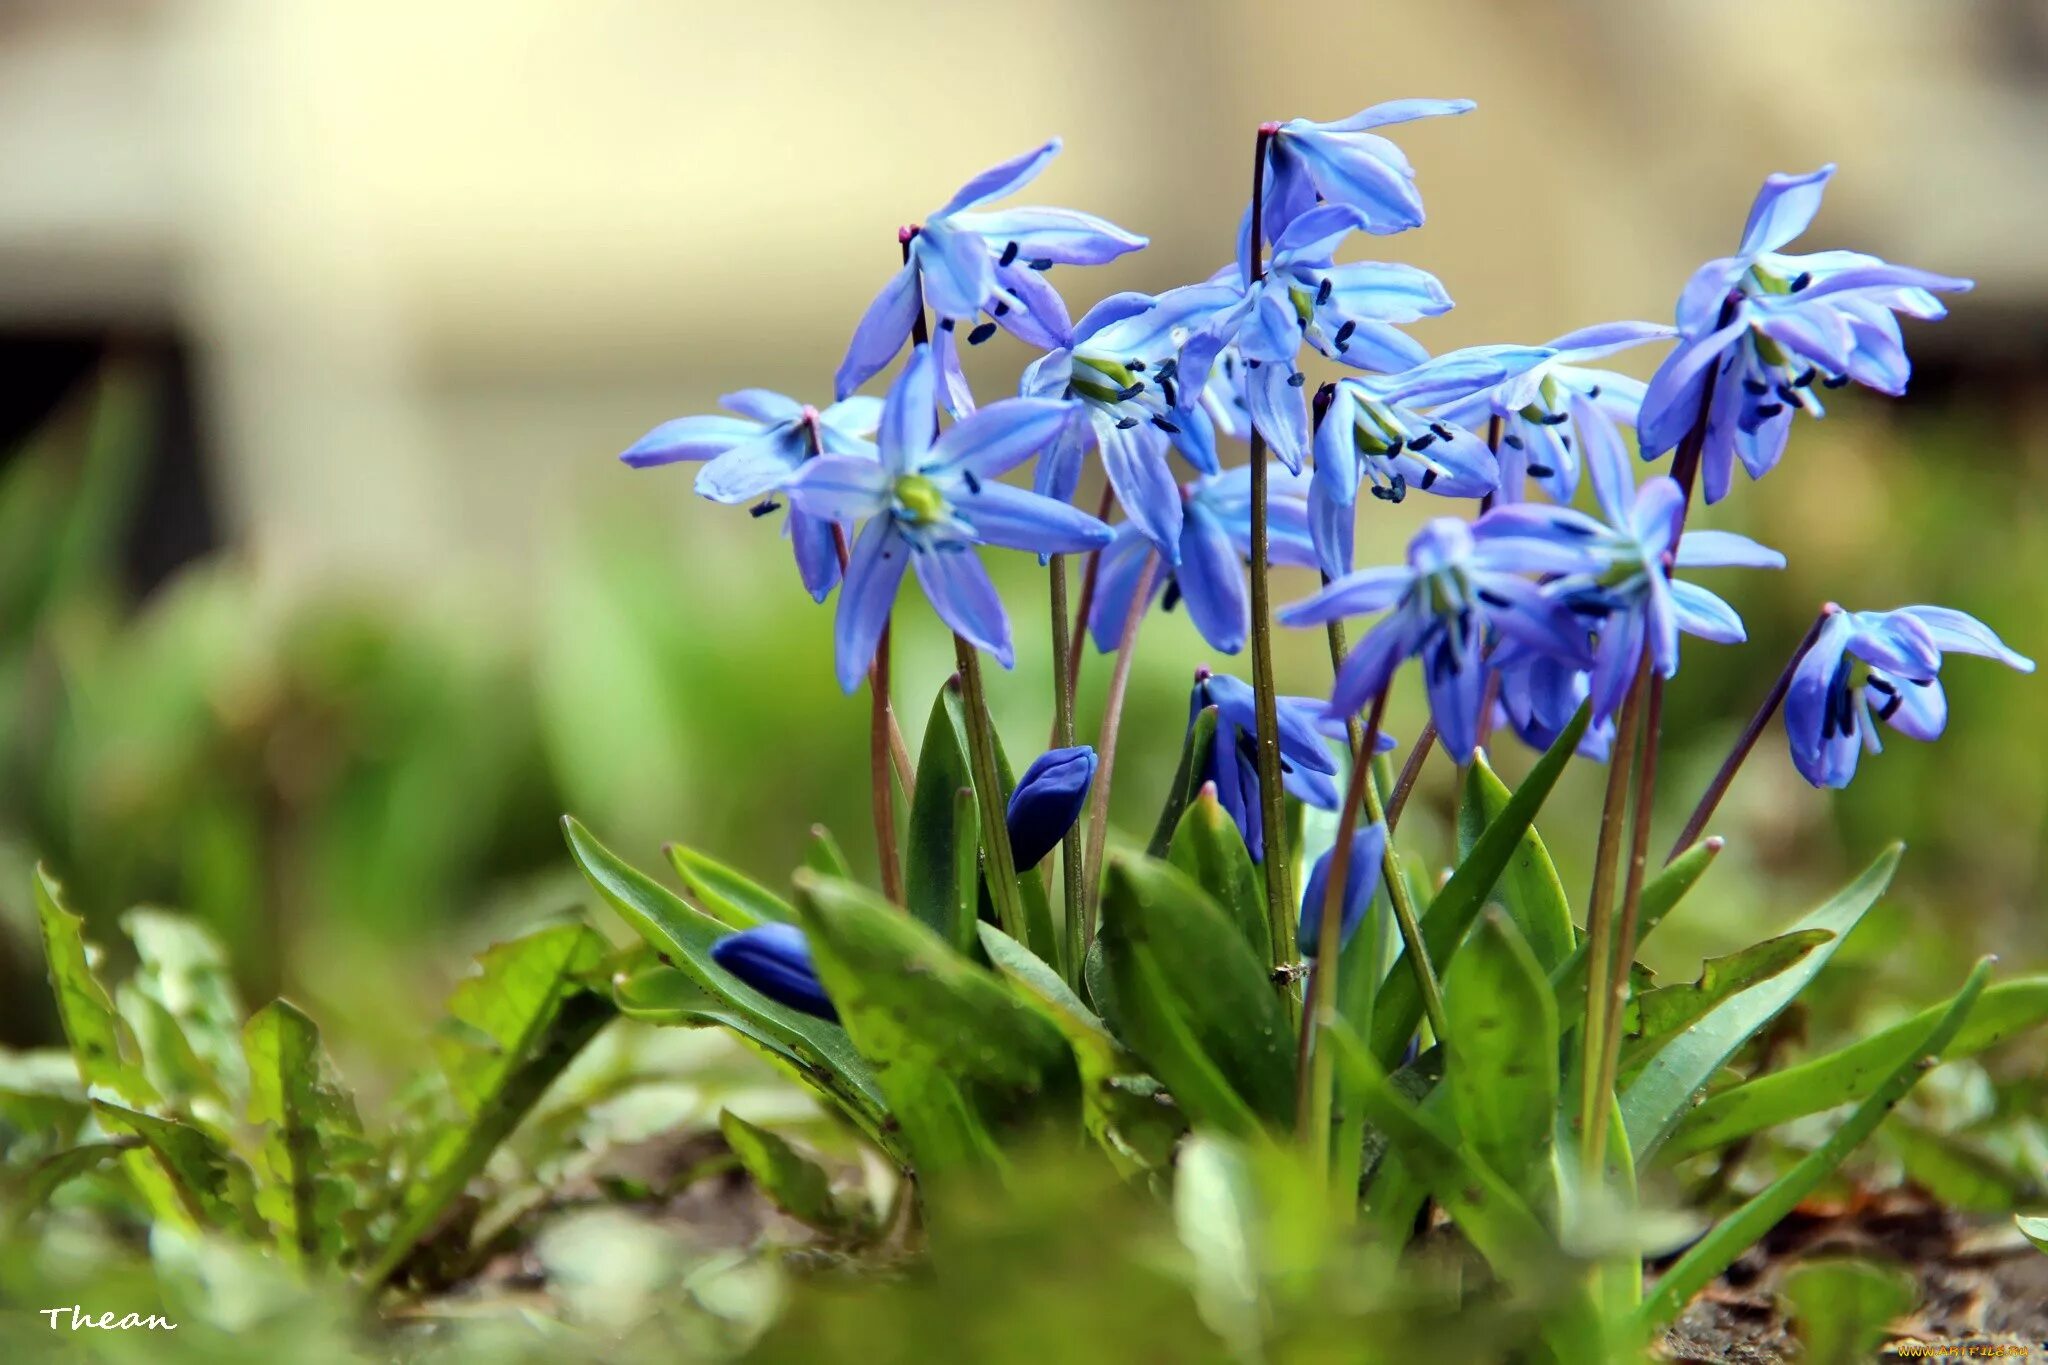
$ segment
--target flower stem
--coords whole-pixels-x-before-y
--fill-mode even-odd
[[[987,706],[978,652],[972,644],[956,633],[954,639],[969,736],[969,759],[980,815],[985,877],[1001,929],[1020,942],[1029,942],[1024,926],[1017,875],[1007,831],[1004,793],[993,725]]]
[[[884,895],[893,905],[905,904],[900,863],[898,859],[894,803],[889,780],[892,753],[897,755],[896,772],[907,800],[914,789],[914,779],[890,701],[891,626],[885,621],[868,674],[870,698],[870,790],[879,869]],[[845,529],[836,524],[832,527],[835,547],[843,574],[849,557]]]
[[[1066,681],[1070,695],[1078,691],[1079,674],[1087,635],[1087,626],[1097,592],[1102,551],[1099,547],[1088,552],[1076,605],[1070,637],[1072,645],[1066,664]],[[1114,488],[1105,480],[1095,513],[1097,520],[1106,522],[1114,501]]]
[[[1654,796],[1665,681],[1645,655],[1635,690],[1646,693],[1641,744],[1636,759],[1636,777],[1631,819],[1631,831],[1625,885],[1607,983],[1609,1002],[1604,1017],[1605,1032],[1600,1051],[1601,1066],[1596,1094],[1604,1107],[1617,1079],[1623,1016],[1630,992]]]
[[[1148,552],[1124,620],[1106,700],[1103,720],[1097,746],[1097,770],[1091,795],[1090,818],[1084,876],[1082,936],[1074,956],[1079,963],[1095,934],[1099,910],[1108,822],[1109,799],[1122,712],[1138,628],[1149,603],[1152,582],[1159,563],[1156,552]]]
[[[1418,780],[1421,769],[1436,743],[1437,732],[1433,719],[1427,721],[1416,739],[1388,798],[1385,821],[1389,834],[1393,832]]]
[[[1606,1013],[1612,997],[1607,990],[1591,988],[1610,980],[1614,950],[1614,877],[1623,828],[1645,673],[1639,673],[1621,708],[1609,757],[1609,769],[1596,849],[1594,873],[1587,920],[1589,988],[1581,1040],[1579,1134],[1584,1169],[1589,1179],[1598,1178],[1604,1161],[1608,1122],[1608,1105],[1598,1086],[1605,1064],[1601,1053],[1607,1033]]]
[[[1068,658],[1078,644],[1068,631],[1066,556],[1055,554],[1048,561],[1054,702],[1053,747],[1071,747],[1075,744],[1074,691]],[[1065,930],[1062,946],[1064,973],[1069,985],[1079,985],[1081,969],[1083,861],[1079,823],[1068,826],[1061,841]]]
[[[1762,733],[1787,695],[1791,681],[1801,661],[1812,647],[1828,618],[1841,610],[1835,603],[1827,603],[1812,623],[1703,794],[1667,857],[1667,865],[1697,841]]]

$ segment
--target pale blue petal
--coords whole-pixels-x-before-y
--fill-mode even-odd
[[[1592,400],[1575,394],[1570,402],[1574,426],[1579,436],[1586,469],[1594,487],[1596,499],[1609,524],[1619,530],[1631,526],[1636,498],[1636,485],[1633,465],[1614,425]]]
[[[1681,536],[1674,561],[1676,566],[1688,568],[1720,567],[1784,568],[1786,561],[1782,554],[1740,534],[1719,530],[1695,530],[1686,532]]]
[[[1147,427],[1124,430],[1098,418],[1097,441],[1106,474],[1127,517],[1145,531],[1168,564],[1178,562],[1183,520],[1182,497],[1166,458],[1166,443],[1155,429]]]
[[[994,318],[998,325],[1029,345],[1048,350],[1070,346],[1073,339],[1072,325],[1063,299],[1042,273],[1018,264],[994,270],[997,282],[1016,304]]]
[[[833,448],[832,434],[859,440],[873,436],[880,424],[883,402],[879,397],[857,395],[837,401],[819,414],[820,425],[826,429],[826,453],[855,453],[848,450]]]
[[[1987,626],[1976,618],[1958,610],[1936,606],[1918,605],[1899,609],[1923,625],[1937,645],[1944,651],[1969,654],[1994,659],[2022,672],[2033,672],[2035,667],[2032,660],[2012,650]]]
[[[1454,304],[1436,276],[1408,265],[1378,262],[1353,262],[1334,266],[1324,272],[1331,285],[1330,309],[1349,317],[1397,323],[1407,323],[1448,312]]]
[[[1147,238],[1129,232],[1101,218],[1079,211],[1048,207],[1021,207],[984,213],[963,213],[951,219],[955,226],[980,234],[994,251],[1015,243],[1021,261],[1049,260],[1060,264],[1099,265],[1146,246]]]
[[[910,551],[891,517],[879,517],[869,521],[862,530],[850,556],[835,621],[835,665],[842,690],[851,693],[859,687],[873,659],[879,639],[888,622]]]
[[[917,271],[914,264],[907,261],[870,304],[858,324],[835,377],[835,396],[844,400],[873,376],[885,368],[910,337],[913,325],[921,310]]]
[[[1800,175],[1774,173],[1767,178],[1754,202],[1742,237],[1740,249],[1745,256],[1778,250],[1805,230],[1819,210],[1826,184],[1836,168],[1830,163],[1811,173]]]
[[[1327,266],[1336,247],[1344,238],[1364,225],[1364,216],[1356,209],[1346,204],[1327,203],[1308,210],[1292,220],[1273,245],[1272,268],[1277,272],[1297,266]]]
[[[1310,598],[1279,609],[1275,618],[1291,627],[1321,625],[1339,619],[1382,611],[1398,603],[1414,581],[1414,574],[1403,566],[1383,566],[1357,570],[1336,579]]]
[[[1250,372],[1247,383],[1247,397],[1254,426],[1265,436],[1274,456],[1292,471],[1300,471],[1306,458],[1310,434],[1302,385],[1291,382],[1292,360],[1285,364],[1263,364]]]
[[[1117,528],[1112,542],[1101,552],[1096,599],[1091,608],[1088,626],[1100,652],[1109,653],[1117,648],[1140,580],[1156,553],[1150,539],[1136,526],[1127,522]],[[1146,598],[1147,603],[1163,589],[1167,574],[1152,572]]]
[[[1055,137],[1035,148],[978,174],[965,184],[931,217],[943,218],[1015,192],[1032,181],[1061,149],[1063,141]]]
[[[1179,563],[1175,575],[1192,621],[1204,639],[1215,649],[1233,655],[1243,648],[1249,625],[1249,606],[1242,560],[1225,529],[1210,511],[1197,504],[1189,507],[1178,549]]]
[[[793,422],[802,415],[803,405],[785,395],[761,388],[749,388],[722,395],[718,400],[720,406],[740,415],[767,424],[779,424]]]
[[[1075,553],[1107,546],[1112,535],[1108,525],[1067,503],[999,482],[981,482],[978,491],[963,492],[955,499],[958,512],[969,522],[978,540],[991,545],[1048,554]]]
[[[754,440],[735,447],[704,464],[695,480],[695,492],[708,499],[730,505],[748,503],[782,486],[810,454],[810,438],[805,428],[784,424],[770,429]]]
[[[1672,580],[1669,584],[1672,611],[1677,625],[1683,632],[1717,643],[1739,643],[1746,639],[1746,631],[1740,618],[1730,605],[1714,593],[1684,580]]]
[[[1011,398],[988,405],[946,430],[932,446],[923,469],[934,475],[965,473],[982,480],[992,480],[1050,446],[1058,436],[1069,414],[1069,404],[1051,400]]]
[[[1884,722],[1910,738],[1925,742],[1939,738],[1945,728],[1948,713],[1945,692],[1938,680],[1917,681],[1909,679],[1883,677],[1884,681],[1895,688],[1898,704]],[[1884,675],[1873,672],[1872,682]]]
[[[966,546],[946,545],[916,553],[913,559],[919,580],[936,613],[955,633],[993,657],[1006,669],[1014,663],[1008,620],[993,584],[975,552]]]
[[[928,346],[913,347],[912,356],[887,393],[878,431],[878,445],[882,464],[893,474],[913,472],[925,462],[925,453],[930,449],[937,423],[936,401],[938,366]]]
[[[1591,326],[1566,334],[1546,343],[1547,347],[1559,353],[1560,359],[1572,364],[1578,364],[1650,342],[1671,339],[1677,335],[1676,330],[1666,325],[1637,321],[1622,321]]]
[[[1307,126],[1331,133],[1351,133],[1427,118],[1463,114],[1476,108],[1475,102],[1467,99],[1402,98],[1379,103],[1341,120]],[[1306,121],[1293,120],[1283,127],[1290,129]]]
[[[786,531],[791,541],[801,580],[813,599],[823,603],[840,580],[841,572],[835,528],[831,522],[809,516],[793,508],[786,519]]]
[[[700,415],[672,419],[655,427],[620,455],[622,461],[636,469],[683,461],[711,459],[736,446],[756,439],[763,432],[759,423],[720,415]]]
[[[890,504],[893,475],[876,460],[855,456],[822,456],[803,462],[784,485],[793,504],[808,515],[846,524],[877,514]]]

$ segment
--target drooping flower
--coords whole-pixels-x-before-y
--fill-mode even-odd
[[[1935,740],[1945,728],[1948,704],[1938,676],[1946,653],[1965,653],[1993,659],[2022,672],[2033,672],[2034,662],[2008,648],[1995,633],[1974,617],[1954,609],[1921,605],[1880,612],[1833,611],[1795,669],[1784,703],[1785,726],[1795,767],[1814,787],[1846,787],[1855,774],[1861,752],[1880,753],[1879,722],[1917,741]]]
[[[1589,672],[1557,658],[1509,640],[1496,648],[1492,660],[1498,680],[1494,724],[1509,728],[1535,750],[1546,751],[1554,744],[1590,694]],[[1575,750],[1580,756],[1603,762],[1609,757],[1615,725],[1612,717],[1590,721]]]
[[[1375,822],[1355,831],[1345,880],[1339,925],[1339,946],[1341,952],[1363,921],[1380,887],[1385,848],[1385,827]],[[1311,871],[1303,896],[1297,940],[1302,956],[1312,960],[1318,956],[1320,935],[1335,848],[1321,854]]]
[[[1589,686],[1596,721],[1614,715],[1635,679],[1646,648],[1658,672],[1666,679],[1676,674],[1680,632],[1729,644],[1747,638],[1740,618],[1724,600],[1703,587],[1671,576],[1672,568],[1733,567],[1783,568],[1784,556],[1732,531],[1683,531],[1685,497],[1676,480],[1659,475],[1636,487],[1633,469],[1616,428],[1592,400],[1582,395],[1572,398],[1572,410],[1604,521],[1566,507],[1524,503],[1496,508],[1473,527],[1483,543],[1506,544],[1527,538],[1590,555],[1590,565],[1547,584],[1545,593],[1570,607],[1599,636]]]
[[[1019,398],[992,403],[940,433],[936,433],[937,366],[927,347],[918,347],[886,398],[878,434],[878,459],[824,455],[805,463],[787,486],[794,504],[808,514],[847,525],[865,519],[851,553],[835,622],[836,667],[841,687],[854,691],[870,664],[905,568],[912,566],[936,612],[955,632],[1008,667],[1014,662],[1007,614],[973,546],[992,545],[1049,553],[1079,552],[1106,544],[1112,534],[1104,523],[1070,506],[997,481],[1001,475],[1048,445],[1067,416],[1062,404]]]
[[[1016,192],[1036,177],[1062,146],[1057,138],[974,177],[921,225],[904,233],[908,259],[863,314],[835,379],[837,394],[845,397],[889,364],[911,335],[914,319],[927,303],[944,323],[970,327],[969,343],[984,341],[1000,326],[1030,344],[1049,351],[1068,344],[1072,330],[1065,304],[1043,276],[1055,264],[1100,264],[1146,245],[1146,240],[1095,216],[1061,208],[1027,207],[977,212],[982,205]],[[975,323],[985,312],[991,321]]]
[[[1680,342],[1654,375],[1641,404],[1637,436],[1646,459],[1677,446],[1697,420],[1708,382],[1714,385],[1700,465],[1705,501],[1715,502],[1727,493],[1737,458],[1753,479],[1768,473],[1781,456],[1795,411],[1823,415],[1815,386],[1834,388],[1853,381],[1889,395],[1903,393],[1911,370],[1896,315],[1935,320],[1947,314],[1935,291],[1968,291],[1973,282],[1890,264],[1867,254],[1836,250],[1794,256],[1780,252],[1816,216],[1832,164],[1807,175],[1770,175],[1754,202],[1737,255],[1702,265],[1685,287],[1676,310]]]
[[[1217,716],[1214,740],[1201,773],[1202,782],[1214,784],[1218,800],[1237,826],[1255,863],[1263,861],[1264,843],[1256,746],[1257,710],[1254,689],[1235,677],[1198,668],[1190,698],[1189,723],[1191,727],[1204,709],[1214,706]],[[1282,695],[1276,698],[1276,716],[1283,785],[1289,795],[1324,810],[1337,810],[1341,798],[1334,778],[1337,766],[1321,728],[1322,705],[1317,699]],[[1379,751],[1395,747],[1391,736],[1380,736]]]
[[[1326,716],[1337,721],[1356,714],[1387,686],[1400,662],[1419,657],[1432,713],[1447,752],[1462,762],[1475,748],[1490,637],[1518,641],[1579,667],[1590,666],[1586,629],[1565,603],[1543,592],[1524,574],[1568,574],[1589,568],[1594,562],[1583,549],[1532,539],[1485,542],[1474,537],[1474,527],[1451,517],[1428,521],[1411,540],[1405,565],[1362,569],[1336,579],[1315,596],[1280,610],[1277,618],[1291,626],[1319,625],[1348,616],[1387,612],[1352,649],[1337,674]]]
[[[1230,655],[1242,650],[1251,624],[1245,567],[1251,551],[1250,466],[1239,466],[1197,479],[1176,490],[1182,509],[1176,561],[1154,572],[1149,594],[1164,594],[1168,609],[1185,601],[1192,622],[1211,646]],[[1122,523],[1100,561],[1097,593],[1087,623],[1101,652],[1116,649],[1152,542],[1149,532],[1133,520]],[[1307,477],[1272,468],[1269,472],[1268,511],[1268,559],[1271,564],[1311,568],[1315,561],[1308,530]]]
[[[695,480],[695,492],[723,505],[754,503],[752,514],[762,518],[777,509],[770,495],[783,489],[794,472],[809,458],[822,454],[874,459],[875,447],[870,439],[879,421],[882,405],[879,399],[855,396],[819,410],[765,389],[747,389],[721,396],[719,404],[735,415],[708,414],[676,418],[658,425],[622,453],[620,460],[637,469],[685,461],[705,461]],[[803,583],[816,601],[823,602],[840,579],[840,567],[830,525],[792,508],[783,529],[791,541]]]
[[[1579,438],[1571,418],[1571,398],[1577,394],[1596,402],[1613,421],[1633,428],[1645,388],[1643,381],[1584,363],[1675,334],[1671,327],[1643,322],[1621,322],[1590,327],[1555,338],[1542,348],[1554,354],[1484,390],[1445,403],[1434,412],[1435,418],[1483,434],[1497,417],[1501,424],[1496,495],[1501,502],[1525,501],[1527,481],[1533,480],[1556,502],[1569,503],[1577,493],[1580,465]]]
[[[818,978],[806,937],[797,926],[785,923],[764,923],[724,937],[713,943],[710,950],[714,962],[758,992],[788,1007],[835,1023],[839,1016]]]
[[[1544,348],[1490,345],[1449,352],[1397,374],[1347,377],[1334,384],[1330,406],[1315,434],[1316,466],[1310,501],[1311,527],[1321,568],[1334,578],[1352,569],[1357,494],[1362,482],[1379,499],[1399,504],[1411,487],[1448,497],[1478,498],[1494,491],[1498,478],[1497,462],[1485,442],[1463,427],[1427,410],[1494,386],[1544,361],[1552,354]]]
[[[1276,241],[1294,220],[1320,200],[1356,209],[1366,230],[1380,236],[1419,227],[1426,219],[1411,164],[1397,145],[1371,130],[1426,118],[1462,114],[1476,107],[1471,100],[1402,99],[1381,103],[1342,120],[1320,123],[1297,117],[1272,127],[1264,189],[1263,231],[1267,241]],[[1248,205],[1242,235],[1248,238],[1250,214]]]
[[[1006,825],[1016,867],[1022,870],[1037,866],[1056,847],[1078,818],[1086,800],[1098,762],[1093,746],[1082,745],[1052,749],[1034,760],[1019,779],[1006,807]]]

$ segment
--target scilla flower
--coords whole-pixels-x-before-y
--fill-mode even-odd
[[[1239,679],[1198,668],[1190,698],[1189,719],[1190,727],[1203,710],[1213,706],[1217,713],[1216,733],[1200,778],[1214,785],[1219,802],[1238,826],[1254,862],[1263,862],[1264,844],[1256,747],[1257,711],[1254,689]],[[1321,703],[1309,697],[1277,696],[1276,715],[1283,785],[1290,796],[1321,809],[1336,811],[1341,799],[1334,777],[1337,766],[1320,727]],[[1392,749],[1393,739],[1382,734],[1379,749]]]
[[[1590,695],[1589,671],[1511,640],[1496,648],[1492,660],[1498,680],[1494,724],[1512,729],[1525,743],[1542,752],[1550,748]],[[1610,752],[1615,722],[1609,716],[1589,723],[1575,751],[1582,756],[1604,763]]]
[[[814,455],[827,454],[873,459],[876,448],[869,439],[880,421],[881,400],[856,396],[819,410],[765,389],[747,389],[721,396],[718,403],[736,416],[712,414],[681,417],[660,424],[623,452],[620,458],[631,467],[644,468],[684,461],[705,461],[695,480],[696,493],[725,505],[751,503],[756,518],[777,510],[770,495],[782,489],[797,469]],[[803,583],[814,599],[822,603],[839,581],[840,568],[830,524],[792,509],[785,523]]]
[[[1367,914],[1380,885],[1385,848],[1385,827],[1376,823],[1360,828],[1354,833],[1342,900],[1339,927],[1339,947],[1347,945]],[[1297,939],[1302,956],[1313,960],[1318,954],[1320,935],[1335,848],[1324,852],[1312,868],[1303,897]]]
[[[1613,423],[1587,397],[1573,398],[1573,411],[1604,522],[1569,508],[1525,503],[1497,508],[1474,525],[1474,534],[1485,544],[1504,545],[1527,539],[1590,556],[1589,566],[1548,583],[1545,593],[1568,606],[1599,634],[1590,682],[1594,719],[1603,721],[1617,711],[1636,676],[1646,648],[1658,673],[1667,678],[1676,675],[1680,632],[1729,644],[1747,638],[1740,618],[1726,602],[1705,588],[1670,576],[1671,568],[1728,567],[1783,568],[1784,556],[1736,533],[1706,530],[1681,533],[1685,498],[1675,479],[1657,475],[1637,488],[1631,463]]]
[[[904,230],[909,258],[863,314],[835,379],[837,393],[843,398],[889,364],[911,334],[914,319],[926,303],[946,323],[972,326],[967,340],[978,344],[1001,326],[1028,343],[1048,351],[1068,344],[1071,328],[1064,302],[1042,276],[1055,264],[1100,264],[1144,246],[1147,240],[1094,216],[1066,209],[1033,207],[977,212],[981,205],[1016,192],[1035,178],[1062,147],[1055,139],[975,177],[918,227]],[[984,312],[992,321],[975,323]]]
[[[1476,107],[1471,100],[1404,99],[1381,103],[1342,120],[1320,123],[1297,118],[1272,126],[1264,190],[1264,236],[1275,241],[1290,223],[1320,201],[1349,206],[1359,213],[1364,228],[1375,234],[1392,234],[1422,225],[1425,217],[1412,166],[1397,145],[1371,130],[1432,117],[1462,114]],[[1248,235],[1249,207],[1244,220]]]
[[[1108,543],[1112,532],[1101,521],[1059,502],[996,481],[1050,442],[1067,414],[1061,404],[1019,398],[993,403],[937,435],[936,430],[937,367],[927,347],[918,347],[886,398],[878,433],[879,459],[824,455],[806,463],[789,484],[790,498],[808,515],[846,524],[865,519],[851,553],[835,623],[836,668],[842,688],[857,689],[873,657],[905,568],[912,567],[937,613],[955,632],[1009,667],[1013,661],[1008,618],[974,547],[985,544],[1050,553],[1079,552]]]
[[[1803,777],[1816,787],[1845,787],[1854,776],[1861,752],[1880,753],[1879,722],[1913,739],[1929,741],[1944,731],[1948,705],[1938,677],[1945,653],[1964,653],[1994,659],[2022,672],[2033,672],[2034,662],[2008,648],[1987,626],[1963,612],[1935,606],[1910,606],[1886,612],[1832,612],[1796,668],[1784,703],[1785,726],[1794,763]]]
[[[807,941],[799,927],[784,923],[765,923],[718,939],[710,948],[715,963],[763,995],[793,1009],[837,1023],[838,1016],[817,975]]]
[[[1050,750],[1033,761],[1019,779],[1006,808],[1006,825],[1017,869],[1033,868],[1055,849],[1078,818],[1086,800],[1098,762],[1092,746],[1082,745]]]
[[[1447,752],[1462,763],[1475,749],[1490,639],[1516,640],[1581,668],[1590,665],[1585,626],[1564,603],[1547,595],[1523,574],[1572,574],[1595,564],[1583,549],[1534,540],[1480,541],[1466,523],[1450,517],[1428,521],[1410,542],[1406,565],[1359,570],[1335,580],[1314,596],[1277,613],[1290,626],[1319,625],[1348,616],[1387,612],[1350,651],[1337,675],[1326,717],[1337,721],[1358,713],[1387,686],[1399,664],[1411,657],[1420,659],[1432,714]]]
[[[1795,411],[1823,415],[1815,387],[1837,387],[1852,381],[1888,394],[1903,393],[1910,371],[1896,315],[1936,320],[1947,312],[1933,291],[1967,291],[1972,282],[1891,264],[1866,254],[1836,250],[1794,256],[1779,251],[1813,220],[1834,167],[1829,165],[1807,175],[1771,175],[1755,199],[1737,256],[1706,263],[1687,284],[1676,308],[1680,342],[1653,377],[1641,405],[1638,433],[1643,455],[1649,459],[1677,445],[1696,422],[1708,381],[1715,383],[1700,462],[1704,494],[1710,504],[1726,494],[1737,458],[1754,479],[1768,472],[1780,459]]]
[[[1525,501],[1527,482],[1534,481],[1556,502],[1569,503],[1577,493],[1580,465],[1579,436],[1572,421],[1571,399],[1578,395],[1594,401],[1611,420],[1633,428],[1645,388],[1643,381],[1585,363],[1646,342],[1667,339],[1675,334],[1671,327],[1643,322],[1621,322],[1585,328],[1554,339],[1541,347],[1552,355],[1486,389],[1442,404],[1434,413],[1435,418],[1484,434],[1496,417],[1501,423],[1496,494],[1503,503]]]
[[[1195,627],[1212,647],[1232,655],[1244,648],[1251,618],[1245,565],[1250,552],[1250,466],[1240,466],[1198,479],[1176,491],[1183,508],[1175,558],[1165,571],[1154,571],[1150,592],[1165,594],[1168,609],[1184,601]],[[1132,519],[1122,524],[1102,556],[1097,594],[1087,623],[1101,652],[1116,649],[1147,556],[1153,547],[1149,532]],[[1272,564],[1312,567],[1315,561],[1308,532],[1305,476],[1274,470],[1269,478],[1268,557]]]

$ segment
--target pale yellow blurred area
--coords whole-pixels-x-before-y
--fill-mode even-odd
[[[1081,207],[1151,236],[1153,247],[1110,268],[1054,274],[1075,313],[1114,288],[1158,289],[1206,274],[1228,258],[1260,119],[1341,116],[1385,98],[1471,96],[1478,112],[1400,129],[1431,214],[1426,228],[1371,247],[1438,273],[1462,307],[1418,333],[1432,346],[1545,337],[1619,316],[1664,319],[1688,270],[1732,249],[1763,174],[1841,163],[1817,236],[1981,281],[1975,300],[2017,313],[2047,300],[2048,5],[1911,0],[1598,3],[945,3],[697,3],[693,0],[0,0],[0,328],[162,321],[187,335],[200,358],[201,412],[232,535],[281,583],[339,572],[405,576],[453,567],[520,585],[568,514],[605,490],[671,495],[690,534],[728,535],[688,509],[682,476],[637,485],[612,457],[646,427],[751,383],[823,402],[847,332],[895,263],[895,228],[940,204],[969,174],[1057,133],[1067,150],[1023,200]],[[973,357],[984,393],[1004,389],[1029,355],[1006,338]]]

